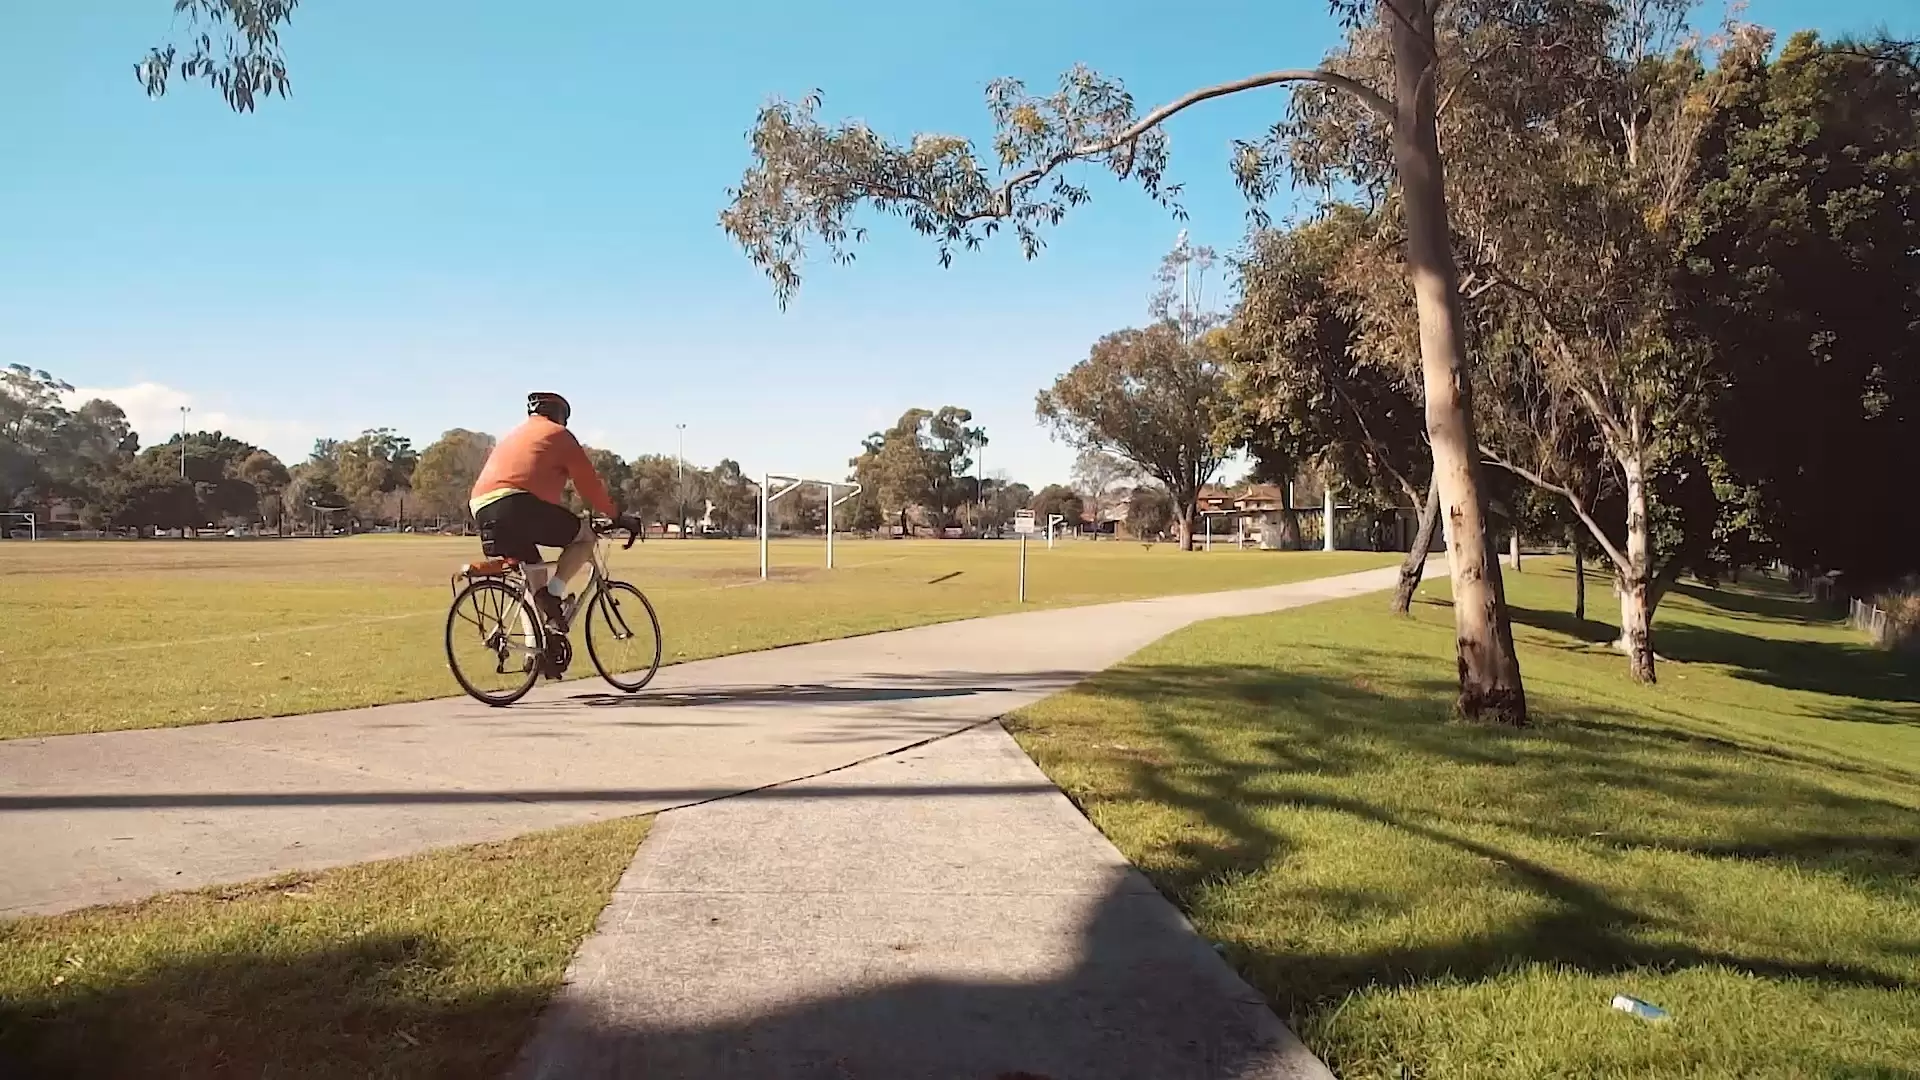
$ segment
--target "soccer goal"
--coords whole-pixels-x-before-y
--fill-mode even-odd
[[[29,540],[37,540],[37,519],[35,514],[28,512],[0,512],[0,523],[11,521],[19,521],[24,522]]]
[[[834,566],[834,509],[859,495],[863,489],[860,484],[839,482],[778,474],[766,474],[760,487],[759,537],[761,580],[768,580],[770,573],[769,543],[771,528],[771,509],[773,503],[807,485],[819,486],[825,490],[826,567],[831,570]]]

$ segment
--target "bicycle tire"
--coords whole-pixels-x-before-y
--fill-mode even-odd
[[[541,664],[531,664],[518,686],[501,692],[489,692],[480,690],[461,669],[455,654],[455,632],[472,630],[459,615],[462,602],[474,597],[476,610],[479,610],[478,596],[489,591],[503,594],[499,608],[502,615],[515,611],[534,628],[543,654],[545,647],[545,631],[543,622],[527,601],[522,591],[501,580],[488,578],[473,581],[457,594],[449,610],[444,639],[445,651],[450,670],[463,690],[476,700],[493,707],[505,707],[525,696],[537,682],[541,673]]]
[[[585,636],[587,651],[595,668],[604,680],[615,688],[628,693],[637,692],[651,682],[658,670],[662,656],[663,642],[657,614],[647,597],[636,587],[624,581],[608,581],[598,590],[588,611]],[[649,665],[636,679],[631,672],[615,674],[601,657],[596,629],[603,620],[610,630],[617,625],[631,627],[632,621],[623,613],[621,599],[629,595],[638,601],[647,618],[647,627],[651,632],[653,645]]]

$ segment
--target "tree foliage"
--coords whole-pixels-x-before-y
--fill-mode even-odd
[[[1920,570],[1920,503],[1898,494],[1920,470],[1920,215],[1920,49],[1895,41],[1824,41],[1801,32],[1771,62],[1752,57],[1729,72],[1728,102],[1712,117],[1705,138],[1703,181],[1686,215],[1680,304],[1690,327],[1706,339],[1725,385],[1712,410],[1722,460],[1714,480],[1731,512],[1722,514],[1716,541],[1723,559],[1775,543],[1781,556],[1806,569],[1842,569],[1865,585]]]
[[[732,533],[757,526],[758,494],[756,486],[745,476],[739,463],[731,459],[721,459],[707,475],[706,496],[714,503],[713,515],[715,526]]]
[[[467,517],[471,491],[496,443],[492,435],[455,427],[445,432],[421,452],[411,478],[411,485],[418,508],[425,514],[447,520],[464,521]]]
[[[98,507],[113,474],[129,461],[139,446],[122,410],[112,402],[94,399],[70,408],[64,403],[72,396],[72,386],[46,372],[14,364],[0,371],[0,509],[43,507],[57,499]]]
[[[989,529],[1004,530],[1011,528],[1018,511],[1031,508],[1035,493],[1027,484],[1009,480],[1004,477],[988,477],[986,484],[986,506],[983,525]]]
[[[1134,537],[1151,540],[1162,537],[1173,526],[1175,515],[1173,501],[1162,488],[1155,484],[1141,484],[1131,489],[1127,498],[1125,521],[1128,530]]]
[[[288,23],[300,0],[173,0],[175,40],[153,48],[134,67],[134,75],[150,97],[163,97],[175,77],[203,83],[218,92],[233,111],[253,112],[259,97],[288,94],[289,78],[279,40],[280,28]]]
[[[1411,345],[1396,333],[1367,335],[1370,323],[1386,321],[1399,331],[1411,306],[1397,284],[1403,279],[1378,216],[1349,205],[1335,204],[1315,219],[1291,229],[1255,231],[1239,264],[1243,294],[1225,338],[1229,395],[1236,407],[1227,424],[1235,442],[1287,479],[1301,467],[1341,477],[1350,488],[1380,492],[1389,500],[1420,504],[1430,480],[1431,460],[1421,402],[1418,365]]]
[[[1106,335],[1093,345],[1089,355],[1036,397],[1036,414],[1070,445],[1080,450],[1115,454],[1131,462],[1165,486],[1176,507],[1176,528],[1184,547],[1191,547],[1193,518],[1198,510],[1198,491],[1215,476],[1225,456],[1217,436],[1228,416],[1224,374],[1215,337],[1193,337],[1171,319],[1140,329],[1128,329]]]
[[[1086,507],[1082,496],[1071,487],[1059,484],[1052,484],[1044,487],[1034,496],[1030,507],[1034,512],[1039,526],[1044,529],[1054,514],[1060,516],[1064,523],[1061,528],[1068,531],[1078,530],[1085,517]]]
[[[1128,459],[1100,449],[1087,449],[1080,452],[1074,463],[1071,474],[1074,487],[1094,510],[1099,520],[1104,521],[1125,506],[1130,493],[1145,479],[1138,465]]]
[[[969,474],[974,462],[973,453],[988,442],[984,429],[972,424],[972,412],[956,406],[944,406],[937,410],[908,409],[890,429],[870,434],[862,443],[862,452],[849,462],[852,478],[863,486],[862,504],[870,500],[881,518],[906,528],[916,515],[935,528],[954,523],[959,509],[976,498],[976,486]],[[866,512],[856,506],[856,519]]]

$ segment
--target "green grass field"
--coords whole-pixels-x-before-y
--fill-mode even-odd
[[[364,537],[332,540],[0,543],[0,580],[6,581],[8,617],[0,626],[0,669],[7,684],[0,700],[0,738],[187,724],[318,711],[459,694],[445,664],[442,640],[452,569],[478,554],[477,541],[410,537]],[[827,572],[820,542],[788,541],[773,544],[774,581],[758,581],[758,546],[750,541],[655,541],[613,557],[615,572],[640,584],[660,609],[668,663],[1001,612],[1017,609],[1017,548],[1012,542],[844,541],[837,544],[838,570]],[[1168,545],[1078,542],[1030,549],[1029,594],[1033,606],[1057,606],[1271,584],[1389,564],[1398,556],[1355,553],[1178,552]]]
[[[1410,621],[1387,615],[1378,596],[1189,628],[1075,690],[1025,710],[1012,726],[1032,755],[1347,1080],[1387,1077],[1920,1077],[1920,664],[1883,651],[1778,593],[1687,589],[1660,608],[1656,646],[1668,658],[1655,689],[1629,684],[1623,659],[1600,645],[1614,629],[1569,618],[1570,572],[1543,560],[1507,580],[1536,728],[1516,732],[1450,722],[1452,629],[1449,609],[1429,599]],[[1655,1024],[1609,1009],[1614,993],[1632,994],[1673,1011]]]
[[[0,1075],[49,1078],[196,1077],[485,1077],[501,1075],[512,1061],[646,831],[647,822],[629,819],[535,834],[508,841],[63,915],[0,922]]]

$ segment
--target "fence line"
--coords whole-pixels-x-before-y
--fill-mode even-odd
[[[1836,603],[1844,599],[1847,605],[1847,621],[1851,627],[1865,634],[1877,645],[1890,646],[1894,643],[1895,626],[1891,614],[1870,600],[1845,595],[1830,577],[1823,575],[1816,576],[1794,573],[1789,578],[1802,585],[1815,601],[1821,603]]]
[[[1851,626],[1868,634],[1876,644],[1888,645],[1892,643],[1892,625],[1888,612],[1871,602],[1856,598],[1850,601],[1848,622]]]

